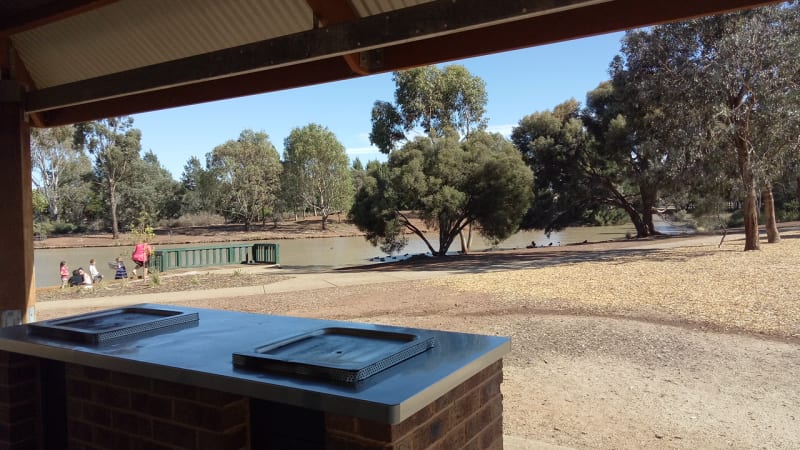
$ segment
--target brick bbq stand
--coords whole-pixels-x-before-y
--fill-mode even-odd
[[[28,324],[0,330],[0,449],[435,449],[502,449],[502,357],[511,349],[508,338],[467,334],[157,305],[136,305],[141,308],[196,315],[197,323],[170,326],[138,335],[110,339],[106,342],[79,342],[72,335],[43,336]],[[341,327],[362,331],[423,333],[435,337],[435,346],[351,385],[235,366],[230,355],[293,335]]]

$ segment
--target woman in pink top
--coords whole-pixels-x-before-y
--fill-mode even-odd
[[[143,278],[146,279],[148,274],[149,263],[150,257],[152,253],[152,247],[146,242],[141,242],[136,245],[132,255],[132,259],[135,264],[137,268],[142,267],[143,269]],[[134,278],[138,276],[136,268],[133,270]]]

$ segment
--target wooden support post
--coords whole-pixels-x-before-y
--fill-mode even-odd
[[[29,127],[25,121],[22,99],[22,87],[13,76],[8,42],[0,39],[0,193],[0,245],[2,249],[3,269],[0,273],[0,328],[35,321],[35,287],[34,272],[31,161]]]

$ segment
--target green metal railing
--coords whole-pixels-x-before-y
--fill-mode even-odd
[[[164,249],[155,250],[153,256],[152,267],[160,272],[164,272],[171,269],[204,267],[248,263],[279,264],[279,244],[261,244],[249,245],[226,245]]]

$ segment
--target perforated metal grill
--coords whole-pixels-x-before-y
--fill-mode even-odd
[[[238,352],[233,354],[233,365],[245,368],[286,374],[351,384],[355,384],[436,346],[435,337],[426,333],[414,334],[374,330],[335,328],[328,328],[293,337],[279,342],[262,346],[253,352]],[[378,341],[386,341],[387,349],[381,356],[371,360],[354,363],[345,361],[332,362],[317,358],[310,353],[300,353],[293,350],[281,356],[281,350],[305,339],[323,338],[327,335],[350,336],[361,338],[369,337],[374,332]],[[395,351],[387,350],[394,347]]]
[[[29,328],[31,334],[55,339],[76,341],[96,344],[119,338],[148,334],[156,330],[170,328],[186,324],[197,323],[199,319],[198,312],[188,313],[180,311],[153,308],[137,307],[128,307],[119,309],[103,311],[37,323],[31,324]]]

